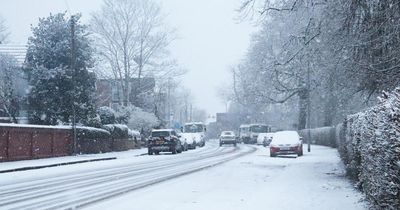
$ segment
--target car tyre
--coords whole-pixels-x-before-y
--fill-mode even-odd
[[[272,154],[271,152],[270,157],[276,157],[277,155],[273,153]]]
[[[149,148],[148,153],[148,155],[152,155],[153,153]]]

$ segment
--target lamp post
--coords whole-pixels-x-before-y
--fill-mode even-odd
[[[70,68],[73,73],[72,82],[72,106],[73,116],[72,120],[73,134],[73,154],[75,155],[77,152],[77,141],[76,122],[76,115],[75,96],[75,87],[76,71],[75,64],[76,60],[75,49],[75,17],[72,15],[70,19],[71,29],[71,61]]]
[[[310,152],[311,152],[311,135],[310,131],[311,127],[311,120],[310,122],[311,116],[310,118],[311,112],[311,92],[310,69],[310,65],[308,61],[307,76],[307,98],[307,121],[308,135],[307,139],[308,143],[307,151]]]

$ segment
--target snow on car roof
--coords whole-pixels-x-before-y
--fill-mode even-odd
[[[296,132],[298,131],[282,131],[274,133],[272,143],[279,143],[283,144],[288,143],[296,143],[298,142],[300,138],[298,133]]]
[[[240,125],[240,128],[250,127],[250,125],[246,124],[242,125]]]
[[[190,123],[185,123],[185,125],[199,124],[205,124],[202,122],[188,122]]]
[[[263,136],[270,137],[274,135],[274,133],[259,133],[259,136]]]
[[[234,135],[234,132],[232,131],[222,131],[221,134],[224,135]]]
[[[170,132],[174,130],[175,129],[153,129],[152,132],[161,132],[165,131]]]

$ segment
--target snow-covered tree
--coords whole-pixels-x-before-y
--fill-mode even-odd
[[[314,125],[322,125],[329,126],[336,123],[349,113],[354,113],[367,105],[362,102],[370,102],[375,103],[374,96],[382,90],[393,89],[399,82],[399,38],[396,34],[400,32],[396,22],[399,18],[399,4],[393,1],[374,1],[370,0],[330,2],[324,1],[294,0],[242,0],[243,4],[240,10],[244,17],[256,18],[261,28],[254,36],[248,53],[245,58],[233,71],[234,80],[233,84],[235,99],[256,112],[270,104],[283,103],[290,103],[298,108],[298,113],[299,128],[305,128],[307,108],[311,108]],[[298,104],[293,104],[297,100]]]
[[[0,54],[0,114],[10,118],[12,122],[17,123],[16,117],[18,117],[19,107],[19,101],[20,97],[18,95],[17,91],[16,82],[20,79],[21,75],[20,69],[16,64],[16,60],[12,57],[4,54]]]
[[[109,107],[103,106],[98,108],[97,112],[100,118],[102,124],[111,124],[115,123],[116,119],[115,115],[115,111]]]
[[[160,120],[156,117],[154,113],[147,112],[142,110],[141,108],[131,105],[129,106],[120,106],[116,112],[115,111],[115,115],[117,122],[123,124],[127,124],[130,129],[136,130],[144,132],[149,132],[152,128],[157,127],[160,125]]]
[[[33,35],[29,39],[26,60],[26,72],[31,89],[28,97],[29,109],[29,118],[31,123],[55,125],[61,123],[69,123],[72,121],[74,110],[76,114],[76,122],[86,124],[89,119],[93,118],[95,114],[93,92],[94,94],[95,76],[87,70],[92,66],[92,51],[85,26],[79,23],[80,15],[75,15],[68,19],[65,13],[58,13],[48,17],[39,19],[39,25],[32,28]]]

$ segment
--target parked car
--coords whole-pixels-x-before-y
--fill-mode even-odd
[[[170,152],[173,154],[180,153],[183,151],[183,147],[178,135],[177,134],[175,130],[171,129],[160,129],[158,130],[153,130],[151,134],[151,136],[148,142],[148,154],[150,155],[154,154],[158,154],[161,152]]]
[[[189,149],[196,149],[197,144],[196,143],[195,139],[191,133],[180,133],[180,139],[182,143],[183,141],[185,145],[186,143],[186,149],[185,151]]]
[[[232,131],[222,131],[219,139],[219,145],[221,146],[225,144],[231,144],[235,146],[235,148],[237,144],[236,137],[235,133]]]
[[[263,145],[264,147],[269,146],[272,140],[274,133],[260,133],[257,138],[257,145]]]
[[[282,155],[297,154],[298,156],[302,156],[303,154],[303,149],[302,140],[298,133],[295,131],[279,131],[281,132],[276,132],[273,136],[273,138],[270,144],[270,155],[271,157],[275,157],[278,155]]]

